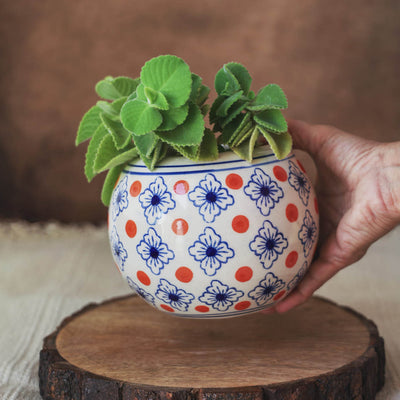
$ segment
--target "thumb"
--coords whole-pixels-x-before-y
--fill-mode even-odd
[[[323,143],[329,136],[326,132],[322,132],[318,130],[313,126],[303,121],[291,119],[288,119],[288,129],[292,137],[293,141],[293,147],[308,152],[313,158],[317,156],[320,150]]]

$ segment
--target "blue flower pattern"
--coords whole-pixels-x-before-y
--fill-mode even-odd
[[[112,213],[112,220],[115,221],[117,217],[121,214],[123,210],[127,208],[129,203],[128,199],[127,180],[127,176],[125,176],[118,184],[114,190],[111,201],[112,205],[111,209]]]
[[[176,205],[161,176],[158,176],[155,181],[150,184],[148,188],[141,193],[139,197],[139,201],[141,205],[144,210],[144,214],[149,225],[155,225],[161,218],[165,214],[170,210],[174,209]]]
[[[179,289],[174,285],[169,282],[165,279],[161,279],[156,293],[156,297],[162,301],[168,304],[173,308],[179,311],[183,312],[187,310],[189,305],[195,297],[191,293],[187,293],[184,289]]]
[[[275,181],[270,178],[262,169],[256,168],[253,173],[248,184],[244,189],[245,194],[251,198],[255,202],[257,207],[260,211],[262,215],[267,216],[269,215],[271,211],[279,201],[284,195],[282,190]]]
[[[218,280],[213,280],[210,286],[207,287],[205,292],[199,298],[200,301],[206,304],[211,306],[215,309],[219,311],[227,311],[238,299],[244,295],[244,292],[237,289],[224,284]]]
[[[143,239],[139,243],[137,246],[137,252],[146,263],[147,267],[156,275],[159,275],[162,269],[168,264],[170,260],[174,259],[175,255],[168,247],[164,242],[163,244],[161,237],[157,233],[154,228],[149,228],[148,233],[144,235]]]
[[[199,208],[199,212],[205,222],[212,223],[218,215],[220,215],[222,210],[226,210],[228,206],[234,204],[234,198],[229,194],[227,189],[222,187],[222,184],[216,179],[214,175],[209,173],[206,177],[199,182],[199,185],[194,188],[188,195],[194,206]]]
[[[307,210],[300,230],[298,236],[300,240],[303,245],[303,250],[306,257],[309,255],[311,248],[312,248],[317,236],[317,228],[316,224],[313,219],[310,212]]]
[[[154,296],[152,296],[152,295],[141,288],[128,276],[126,279],[127,279],[128,284],[132,290],[133,290],[146,301],[150,303],[154,306],[155,305],[154,300]]]
[[[122,242],[121,242],[115,226],[113,228],[110,236],[111,248],[112,253],[118,265],[122,272],[124,269],[125,261],[127,260],[128,256],[128,254]]]
[[[268,272],[265,277],[262,281],[260,281],[259,285],[248,294],[249,297],[256,301],[256,303],[260,306],[267,304],[273,300],[273,297],[277,294],[284,288],[285,284],[284,282],[271,272]]]
[[[280,254],[282,254],[283,250],[288,247],[288,241],[283,235],[270,221],[266,220],[261,228],[259,229],[258,234],[254,239],[249,245],[251,250],[258,256],[263,265],[265,269],[271,268],[273,264],[277,259]]]
[[[235,252],[212,227],[208,225],[188,249],[188,253],[199,263],[206,276],[215,276],[222,266],[235,256]],[[212,223],[225,210],[234,204],[234,199],[212,173],[208,173],[187,196],[196,208],[205,222]],[[285,195],[280,185],[260,168],[255,168],[243,190],[244,194],[252,200],[263,216],[269,216],[276,205]],[[248,245],[250,250],[257,255],[264,269],[270,269],[288,246],[288,240],[271,221],[265,220],[257,234]],[[146,219],[149,225],[156,225],[161,218],[171,210],[175,209],[176,204],[162,177],[158,176],[138,198]],[[155,229],[151,227],[136,246],[136,250],[153,274],[158,275],[175,258],[175,254],[162,239]],[[147,292],[128,276],[126,278],[129,285],[138,295],[154,306],[156,298],[180,312],[186,312],[196,296],[161,278],[155,296]],[[215,278],[198,298],[200,302],[208,305],[222,314],[230,309],[244,295],[243,291],[225,284]],[[273,273],[269,271],[255,288],[246,295],[261,307],[274,303],[273,298],[284,289],[286,284]],[[296,164],[289,160],[289,171],[288,182],[297,192],[303,204],[308,205],[311,188],[309,180]],[[308,256],[316,240],[317,234],[317,226],[310,212],[307,209],[298,236],[303,246],[304,256]],[[113,222],[128,206],[127,177],[125,176],[118,184],[113,193],[111,211]],[[114,258],[122,272],[129,255],[120,238],[114,225],[109,237]],[[306,260],[299,271],[287,284],[286,291],[290,291],[296,287],[306,273],[308,265]]]
[[[310,183],[308,179],[302,171],[291,161],[289,161],[289,176],[288,181],[291,186],[297,191],[300,198],[304,205],[307,206],[311,189]]]
[[[207,276],[214,276],[219,268],[234,256],[234,250],[230,248],[226,242],[222,240],[221,236],[216,233],[212,227],[206,227],[204,231],[189,249],[189,254],[193,256],[196,261],[200,262],[200,266]]]

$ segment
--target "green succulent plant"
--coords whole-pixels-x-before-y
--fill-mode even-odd
[[[190,71],[189,67],[182,59],[172,55],[164,55],[152,59],[145,63],[138,78],[116,77],[109,76],[97,83],[95,90],[101,99],[82,117],[76,137],[76,146],[89,139],[84,170],[89,183],[98,173],[108,170],[101,196],[103,203],[108,206],[115,183],[126,164],[140,158],[149,170],[153,170],[159,162],[169,155],[181,155],[195,162],[214,160],[218,158],[220,152],[231,149],[242,158],[251,161],[254,147],[258,145],[261,136],[266,139],[278,158],[284,158],[291,150],[291,140],[285,120],[280,110],[287,107],[287,100],[282,90],[276,85],[269,85],[261,89],[256,96],[250,89],[251,78],[248,72],[242,65],[235,63],[226,64],[216,75],[215,86],[218,96],[212,105],[210,111],[210,121],[214,126],[213,131],[206,128],[204,120],[210,108],[206,103],[210,89],[202,83],[202,79]]]
[[[270,84],[260,89],[257,94],[250,90],[252,79],[247,69],[240,64],[232,62],[224,65],[216,74],[215,87],[218,96],[211,107],[209,117],[215,132],[222,132],[218,139],[219,143],[228,147],[240,157],[250,162],[252,161],[254,148],[261,142],[259,138],[264,138],[270,146],[278,159],[284,158],[290,153],[292,146],[292,140],[286,122],[281,110],[288,107],[287,99],[282,89],[277,84]]]

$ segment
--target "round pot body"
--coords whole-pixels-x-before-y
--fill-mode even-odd
[[[269,148],[259,148],[256,152],[252,165],[230,152],[223,153],[217,161],[195,164],[183,158],[168,159],[154,171],[150,171],[140,162],[127,166],[120,176],[113,193],[109,209],[109,235],[113,257],[121,273],[131,288],[157,309],[179,316],[195,318],[215,318],[236,316],[270,307],[288,295],[303,277],[313,257],[318,237],[318,206],[312,185],[302,166],[293,153],[283,160],[277,160]]]

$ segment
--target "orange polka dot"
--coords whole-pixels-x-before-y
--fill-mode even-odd
[[[137,197],[139,195],[141,191],[142,185],[140,181],[134,181],[130,187],[130,193],[132,197]]]
[[[286,208],[286,216],[289,221],[289,222],[293,222],[297,221],[299,213],[298,210],[297,206],[293,204],[288,204],[288,205]]]
[[[236,190],[241,188],[243,185],[243,180],[240,175],[233,173],[232,173],[227,176],[225,181],[227,186],[232,189]]]
[[[174,312],[174,309],[171,307],[165,304],[161,304],[160,307],[165,310],[169,312]]]
[[[187,233],[189,226],[186,220],[182,219],[183,218],[178,218],[173,221],[171,227],[173,231],[176,235],[184,235]]]
[[[273,169],[273,172],[276,178],[277,179],[282,182],[286,181],[287,179],[287,173],[284,168],[283,168],[279,166],[275,166]]]
[[[127,235],[131,238],[135,237],[137,232],[137,228],[136,223],[132,220],[128,220],[126,223],[125,228]]]
[[[148,275],[143,271],[138,271],[136,275],[137,275],[138,280],[143,284],[147,286],[149,286],[151,283],[151,281]]]
[[[178,268],[175,274],[176,278],[180,281],[186,283],[190,282],[191,281],[193,277],[193,273],[189,268],[185,267],[182,267]]]
[[[297,251],[294,251],[290,252],[286,259],[285,264],[287,268],[291,268],[296,264],[298,259],[298,255]]]
[[[233,307],[237,310],[244,310],[248,308],[249,306],[250,308],[251,303],[248,301],[243,301],[238,303]]]
[[[239,216],[235,216],[232,221],[232,227],[235,232],[240,233],[244,233],[248,230],[249,226],[249,221],[247,217],[243,215],[237,215]]]
[[[306,173],[306,171],[304,167],[300,161],[298,159],[297,162],[301,170],[305,173]]]
[[[316,213],[319,214],[319,207],[317,198],[314,198],[314,205]]]
[[[175,183],[173,189],[176,194],[181,195],[186,194],[189,190],[189,186],[188,182],[184,180],[180,180]]]
[[[252,277],[253,276],[253,272],[251,268],[247,266],[246,266],[239,268],[236,272],[235,277],[237,281],[241,282],[245,282],[249,281]]]
[[[198,305],[200,306],[196,306],[195,309],[196,311],[204,313],[209,311],[209,307],[202,305]]]
[[[286,291],[284,290],[281,291],[273,297],[273,301],[274,300],[276,301],[280,299],[285,295]]]

